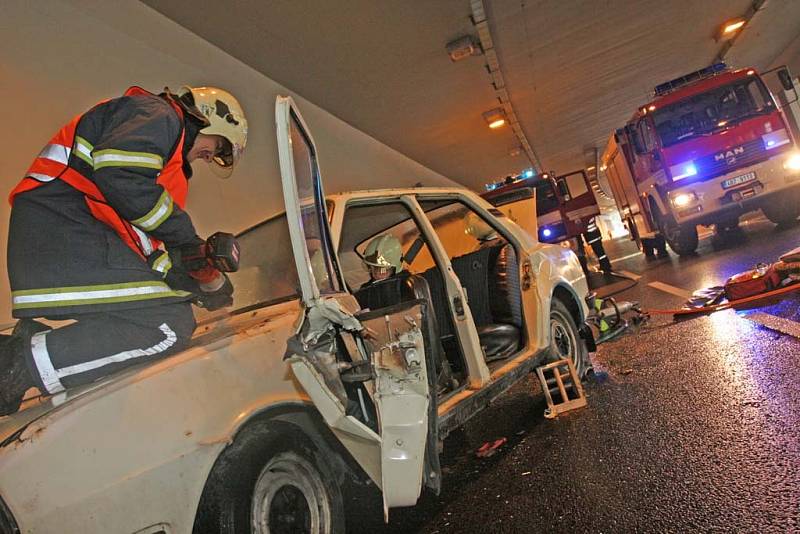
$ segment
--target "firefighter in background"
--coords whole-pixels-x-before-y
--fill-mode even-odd
[[[230,174],[247,144],[247,122],[240,104],[229,92],[211,87],[184,88],[176,95],[166,91],[157,95],[133,86],[121,97],[99,103],[64,126],[41,151],[8,199],[12,206],[7,253],[13,316],[20,319],[12,335],[0,339],[0,416],[17,411],[25,392],[34,385],[43,393],[53,394],[94,380],[127,366],[167,356],[185,348],[196,326],[189,300],[198,298],[212,310],[232,303],[233,287],[226,276],[204,261],[205,241],[198,236],[185,207],[192,162],[200,159],[217,166],[224,177]],[[41,317],[75,322],[54,330],[32,319]]]
[[[402,247],[400,241],[394,236],[390,234],[381,234],[372,239],[368,244],[364,253],[363,262],[369,273],[370,280],[363,285],[362,288],[367,287],[375,283],[389,278],[401,273],[408,274],[403,271],[402,262]]]
[[[584,242],[591,247],[598,261],[600,269],[603,273],[607,274],[611,273],[612,269],[611,263],[607,256],[602,243],[602,235],[593,217],[588,224],[586,231],[576,237],[576,245],[575,250],[583,270],[588,276],[588,263],[584,247]]]

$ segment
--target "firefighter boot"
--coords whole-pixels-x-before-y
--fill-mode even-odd
[[[35,385],[24,360],[24,338],[14,335],[9,336],[5,335],[0,340],[0,416],[12,414],[18,410],[26,391]]]
[[[610,274],[612,271],[612,266],[610,260],[604,255],[599,261],[599,266],[601,271],[606,274]]]

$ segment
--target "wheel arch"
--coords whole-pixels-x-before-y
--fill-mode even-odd
[[[559,300],[567,309],[578,327],[583,324],[585,319],[583,306],[581,305],[581,301],[574,289],[570,285],[563,283],[558,283],[555,286],[551,295],[551,300]]]
[[[195,529],[207,521],[205,515],[209,508],[215,506],[215,498],[229,476],[258,476],[252,470],[260,470],[260,459],[266,460],[265,456],[275,439],[268,439],[269,433],[279,430],[280,435],[296,439],[299,447],[308,447],[324,458],[327,467],[342,490],[349,483],[361,484],[369,478],[333,434],[315,407],[310,403],[286,402],[252,413],[248,419],[241,424],[226,446],[217,455],[207,476],[195,513]]]

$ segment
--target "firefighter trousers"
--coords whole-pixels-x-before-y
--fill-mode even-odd
[[[602,235],[593,219],[587,227],[587,231],[577,236],[577,252],[580,263],[584,272],[588,272],[588,264],[583,247],[583,241],[590,245],[598,261],[600,269],[605,273],[609,273],[612,269],[611,263],[607,256],[602,243]]]
[[[29,370],[41,392],[52,394],[87,383],[130,366],[153,361],[178,352],[187,346],[196,325],[190,302],[178,302],[141,308],[98,313],[78,314],[58,319],[71,319],[76,321],[60,328],[37,332],[26,345],[25,355]]]

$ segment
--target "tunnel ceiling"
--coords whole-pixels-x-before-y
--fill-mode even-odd
[[[470,0],[419,1],[331,0],[238,0],[234,3],[204,0],[142,0],[145,4],[352,125],[436,171],[476,190],[486,182],[518,171],[530,165],[510,128],[489,130],[481,114],[499,105],[482,54],[452,63],[445,49],[445,43],[465,35],[475,35]],[[483,0],[488,21],[508,93],[526,136],[545,169],[563,172],[591,165],[594,146],[602,150],[611,131],[629,118],[635,107],[648,101],[654,85],[711,63],[722,46],[713,35],[722,22],[746,13],[751,0]],[[793,0],[767,0],[744,30],[725,59],[732,66],[766,68],[788,47],[800,47],[800,2]]]

